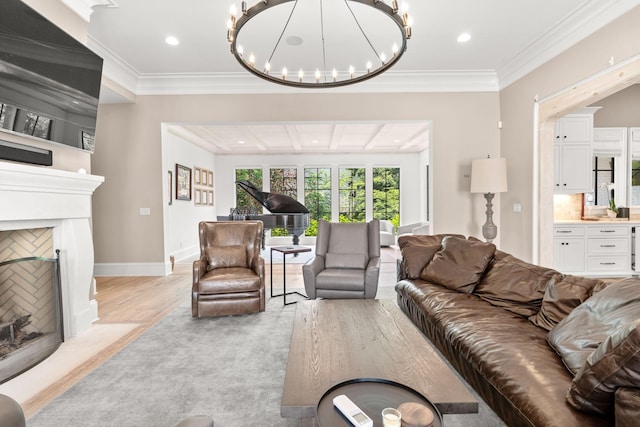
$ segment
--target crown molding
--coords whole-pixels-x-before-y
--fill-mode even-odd
[[[555,28],[540,37],[524,50],[511,58],[498,68],[497,73],[501,90],[533,71],[558,55],[640,4],[640,0],[590,0],[576,10],[565,19],[559,22]]]
[[[327,89],[312,89],[294,88],[265,81],[245,72],[196,74],[144,74],[139,77],[136,93],[140,95],[173,95],[196,94],[268,94],[291,93],[354,93],[451,92],[490,92],[499,90],[496,72],[482,70],[460,71],[424,71],[408,72],[391,70],[368,81],[353,85]]]
[[[90,21],[90,17],[93,12],[93,7],[97,6],[114,7],[118,7],[116,3],[112,0],[63,0],[61,1],[88,23]]]

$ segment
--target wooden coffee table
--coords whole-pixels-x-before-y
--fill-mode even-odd
[[[281,417],[307,419],[306,424],[313,425],[318,403],[326,391],[337,384],[354,379],[363,378],[387,380],[406,385],[426,397],[444,414],[478,413],[478,403],[465,386],[423,335],[392,300],[311,300],[298,303],[294,323],[281,403]]]

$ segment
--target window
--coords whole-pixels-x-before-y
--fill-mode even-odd
[[[305,232],[305,236],[317,236],[317,227],[319,219],[324,219],[330,222],[332,217],[331,212],[331,168],[305,168],[305,206],[310,210],[310,226]]]
[[[634,158],[631,162],[631,205],[636,206],[640,205],[640,161]]]
[[[365,188],[365,168],[339,168],[339,222],[364,222],[366,219],[366,210],[365,203],[366,199]]]
[[[262,205],[249,194],[240,187],[236,186],[236,209],[247,209],[253,212],[262,213]],[[236,181],[247,181],[260,190],[262,189],[262,168],[256,168],[254,169],[236,169]]]
[[[595,156],[594,159],[593,173],[594,179],[594,206],[602,206],[609,207],[609,199],[608,190],[606,186],[608,184],[615,183],[615,157],[603,157]],[[615,190],[613,190],[611,196],[615,197]]]
[[[392,222],[396,228],[399,226],[400,190],[400,168],[373,168],[373,219],[388,220]]]
[[[285,195],[297,200],[297,168],[272,168],[270,171],[270,192]],[[286,236],[289,234],[287,230],[282,228],[271,229],[271,236]]]
[[[297,168],[272,168],[270,171],[270,192],[285,195],[297,200]]]

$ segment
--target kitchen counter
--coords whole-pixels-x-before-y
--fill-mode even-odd
[[[597,217],[592,217],[581,219],[558,220],[554,220],[554,224],[561,225],[580,224],[584,225],[595,224],[640,224],[640,216],[634,216],[631,218],[619,218]]]

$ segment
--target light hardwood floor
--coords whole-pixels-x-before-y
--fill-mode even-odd
[[[60,378],[27,400],[21,403],[28,418],[49,402],[68,389],[81,379],[131,342],[151,326],[164,317],[179,304],[189,298],[191,286],[191,263],[177,263],[172,274],[164,277],[104,277],[96,279],[99,320],[95,323],[96,327],[103,325],[130,325],[126,332],[112,343],[91,355]],[[396,248],[383,248],[380,281],[381,285],[390,286],[395,283],[395,262],[398,252]],[[301,269],[302,264],[288,263],[286,267],[287,290],[304,288]],[[274,261],[273,272],[274,289],[281,287],[283,272],[282,265]],[[269,268],[268,259],[266,259],[266,276],[267,298],[269,295]]]

